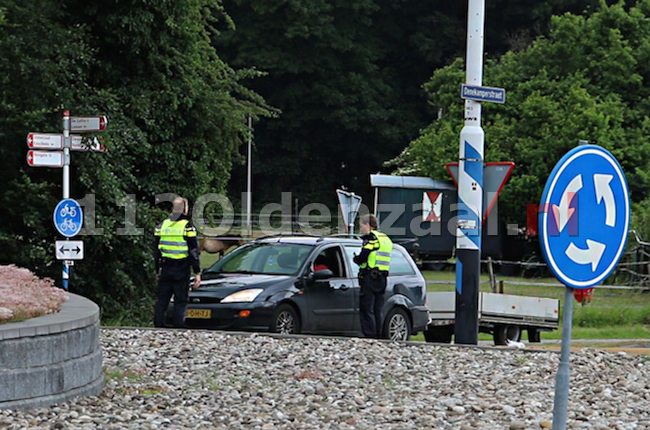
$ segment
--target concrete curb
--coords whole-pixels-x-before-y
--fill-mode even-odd
[[[78,396],[98,395],[103,391],[104,379],[102,368],[102,354],[99,338],[100,334],[99,307],[90,300],[71,293],[69,300],[65,302],[59,312],[21,322],[0,325],[0,409],[23,409],[48,406],[57,403],[64,402]]]

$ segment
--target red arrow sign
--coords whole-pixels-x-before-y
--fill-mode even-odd
[[[106,116],[100,116],[96,117],[70,117],[70,131],[79,132],[100,132],[105,130],[108,122]]]
[[[62,167],[64,163],[63,162],[63,152],[59,151],[38,151],[30,150],[27,154],[27,161],[29,166],[36,167]]]
[[[41,149],[58,150],[63,148],[63,134],[41,133],[28,133],[26,141],[29,148],[37,149]]]

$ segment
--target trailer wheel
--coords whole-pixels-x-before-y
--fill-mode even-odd
[[[440,327],[430,328],[424,331],[424,337],[427,342],[436,343],[451,343],[453,332],[453,326],[438,326]]]
[[[540,329],[530,328],[526,331],[528,332],[528,336],[529,342],[541,343]]]
[[[498,346],[501,345],[506,345],[508,341],[512,341],[519,342],[521,338],[521,329],[519,326],[511,325],[506,325],[501,324],[495,325],[494,332],[494,344]]]

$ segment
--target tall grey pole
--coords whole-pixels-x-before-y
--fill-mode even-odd
[[[478,344],[478,303],[480,279],[480,266],[482,219],[484,134],[481,124],[481,103],[473,100],[465,100],[464,126],[460,135],[458,182],[458,222],[456,232],[456,297],[455,320],[455,344]],[[484,39],[485,0],[469,0],[468,11],[466,77],[466,85],[482,86]]]
[[[68,110],[63,111],[63,119],[62,123],[63,127],[63,139],[64,143],[63,154],[63,199],[69,198],[70,194],[70,148],[71,144],[70,139],[70,114]],[[63,260],[62,281],[63,288],[67,291],[69,286],[70,268],[68,260]],[[70,240],[67,237],[66,240]]]
[[[553,419],[552,430],[565,430],[566,428],[570,375],[570,362],[569,364],[572,329],[573,305],[573,289],[567,286],[565,289],[562,335],[560,362],[556,378],[556,382],[553,415]]]
[[[252,118],[249,114],[248,120],[249,134],[248,144],[247,163],[247,183],[246,206],[246,216],[247,236],[252,237],[251,215],[252,195]]]

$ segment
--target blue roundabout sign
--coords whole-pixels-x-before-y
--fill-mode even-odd
[[[73,199],[62,199],[57,205],[54,211],[53,217],[55,226],[60,234],[66,237],[74,237],[80,232],[83,222],[83,213],[81,207],[77,201]]]
[[[630,221],[630,202],[627,181],[619,163],[610,152],[596,145],[582,145],[568,152],[555,166],[546,183],[538,212],[540,245],[548,266],[558,279],[567,286],[578,289],[589,288],[602,282],[615,268],[625,249]]]

